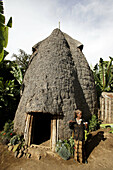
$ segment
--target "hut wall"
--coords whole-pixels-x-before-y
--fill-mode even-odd
[[[103,92],[100,98],[100,119],[105,123],[113,123],[113,93],[111,93]]]
[[[77,44],[78,44],[78,41],[76,42],[77,48],[75,48],[75,40],[66,34],[64,34],[67,41],[70,47],[70,49],[74,63],[76,70],[76,78],[74,84],[75,97],[76,107],[82,110],[84,119],[89,119],[91,114],[93,114],[97,113],[97,95],[94,80],[93,74],[84,55]]]

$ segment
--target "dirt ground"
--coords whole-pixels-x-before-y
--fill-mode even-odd
[[[54,157],[50,155],[48,155],[44,158],[43,156],[40,160],[38,160],[31,158],[16,158],[14,157],[14,153],[10,152],[7,150],[7,146],[0,143],[0,170],[76,170],[101,170],[113,170],[113,134],[109,134],[108,132],[109,130],[108,128],[106,129],[100,129],[97,131],[93,132],[88,141],[86,146],[87,148],[87,153],[88,164],[79,164],[74,162],[73,159],[68,160],[66,161],[59,157],[60,156]]]

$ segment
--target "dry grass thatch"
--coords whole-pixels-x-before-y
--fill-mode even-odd
[[[23,95],[22,95],[15,117],[15,128],[19,133],[23,133],[25,125],[25,120],[26,118],[25,113],[36,112],[50,113],[53,115],[58,115],[63,116],[63,120],[59,121],[59,126],[65,138],[69,130],[67,123],[67,121],[73,118],[73,111],[77,108],[83,111],[84,118],[89,119],[90,115],[95,113],[96,109],[96,103],[97,103],[93,76],[85,57],[82,52],[83,45],[58,29],[55,29],[49,37],[37,44],[33,48],[33,54],[28,68],[25,75],[23,83],[24,85]]]

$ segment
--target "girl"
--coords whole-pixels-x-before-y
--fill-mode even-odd
[[[75,161],[79,161],[81,164],[83,161],[83,159],[85,159],[85,163],[87,163],[85,153],[84,147],[85,145],[85,138],[84,129],[87,128],[87,122],[83,122],[82,115],[82,111],[78,110],[77,111],[76,109],[75,114],[74,120],[70,120],[69,123],[70,130],[71,129],[73,130],[72,135],[74,138],[75,147],[74,158]]]

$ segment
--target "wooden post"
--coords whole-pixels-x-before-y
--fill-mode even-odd
[[[109,99],[105,98],[105,122],[107,122],[107,118],[108,106],[108,100]]]
[[[102,106],[102,98],[100,96],[100,110],[98,110],[98,119],[101,119],[101,114],[102,110],[101,112]]]
[[[28,146],[30,146],[31,142],[31,137],[32,129],[33,119],[33,115],[31,115],[30,119],[29,128],[28,141]]]
[[[29,131],[30,116],[32,115],[28,114],[27,115],[27,116],[25,128],[24,134],[25,144],[28,145]]]
[[[101,119],[104,120],[104,99],[105,98],[101,97]]]
[[[58,142],[58,138],[59,126],[59,119],[57,119],[57,140]]]
[[[51,135],[52,139],[51,138],[52,141],[52,151],[55,152],[55,148],[57,139],[57,121],[58,120],[54,119],[52,121],[52,137]]]
[[[113,97],[111,100],[111,123],[113,123],[113,106],[112,108],[113,102]]]
[[[52,151],[52,142],[53,130],[53,120],[51,120],[51,131],[50,144],[50,148]]]
[[[109,119],[108,120],[110,124],[111,122],[111,109],[112,105],[111,107],[112,102],[111,101],[111,97],[109,100]]]

